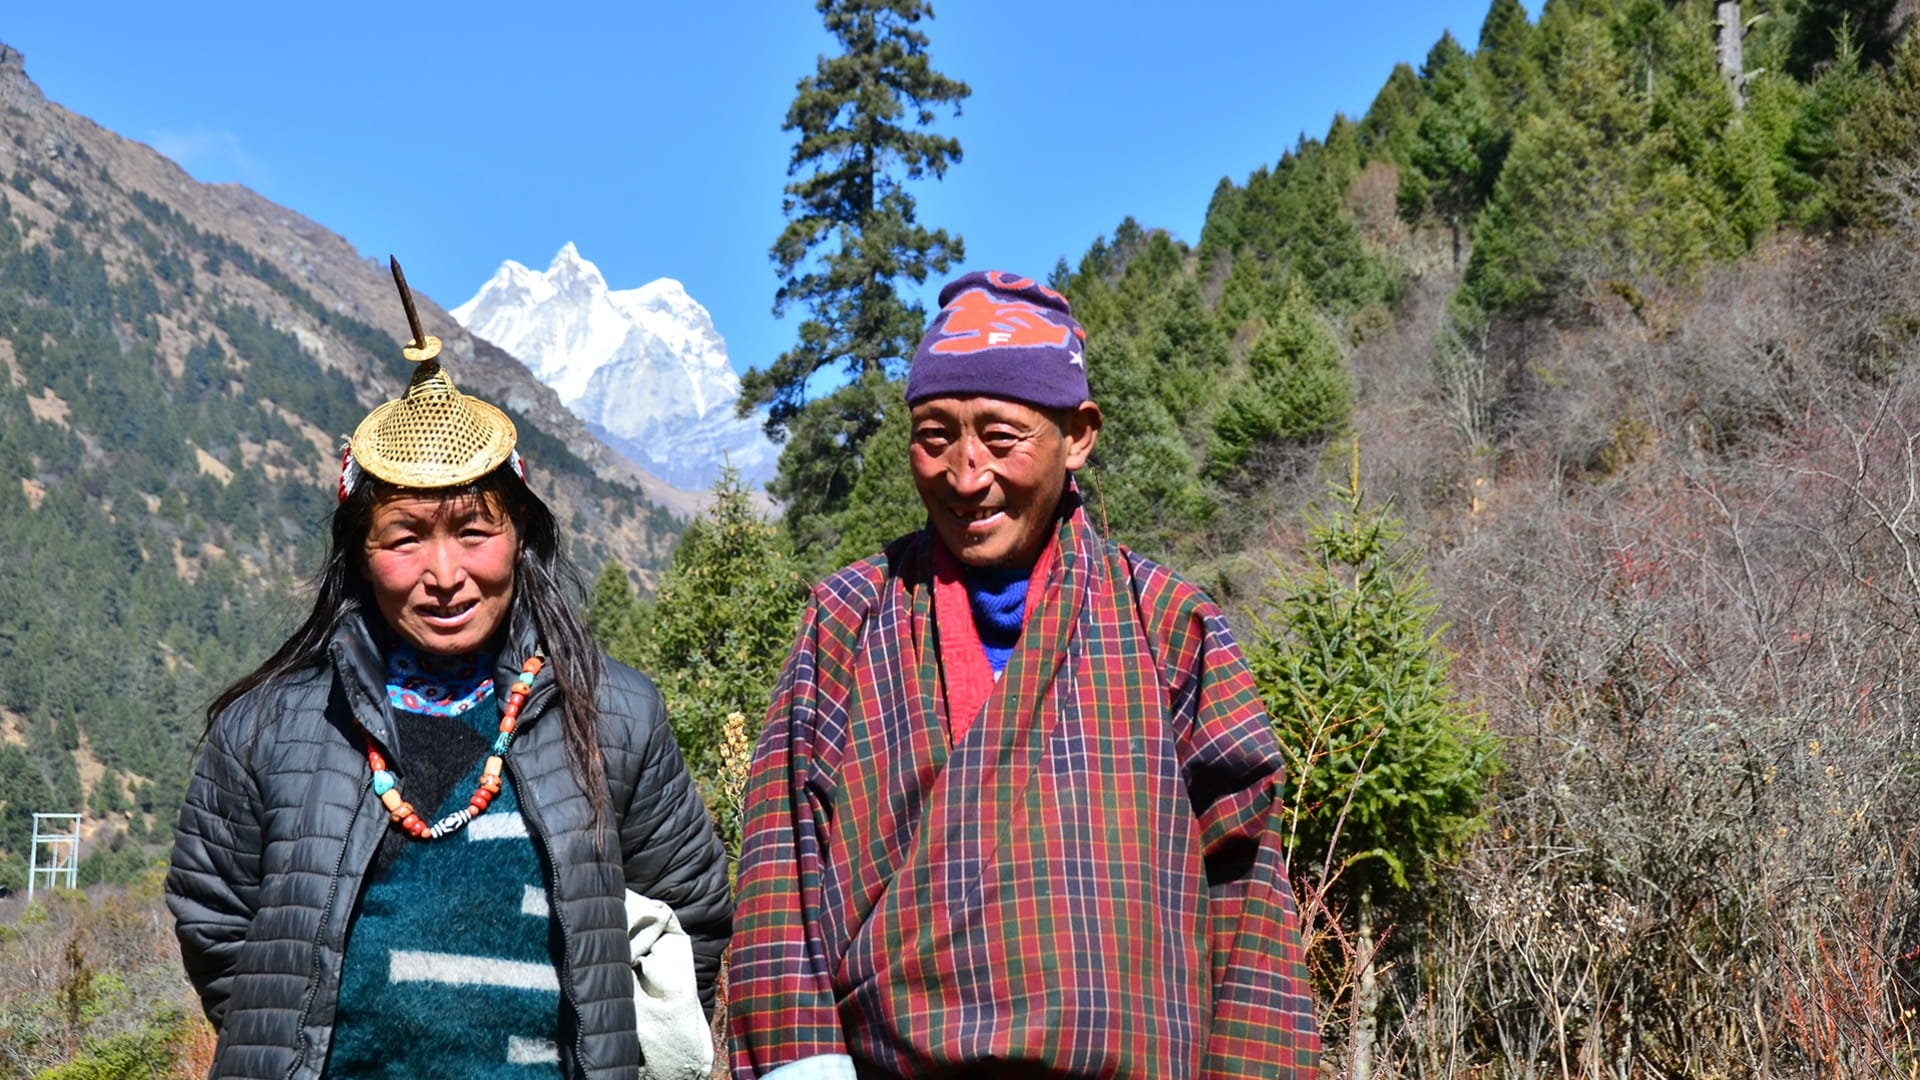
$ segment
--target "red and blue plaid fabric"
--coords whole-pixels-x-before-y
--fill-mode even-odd
[[[989,1068],[1008,1075],[1154,1078],[1309,1077],[1317,1067],[1318,1041],[1295,904],[1282,865],[1281,756],[1244,661],[1218,608],[1194,587],[1095,535],[1076,506],[1059,530],[1059,558],[1041,594],[1031,595],[1025,632],[995,690],[957,745],[948,746],[932,598],[932,538],[918,533],[819,585],[780,683],[750,774],[729,996],[735,1080],[815,1055],[850,1054],[863,1076],[932,1077]]]

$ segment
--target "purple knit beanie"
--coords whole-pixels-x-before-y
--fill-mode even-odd
[[[906,398],[909,405],[933,397],[991,396],[1023,402],[1044,408],[1072,409],[1090,398],[1084,358],[1085,331],[1071,315],[1068,301],[1058,292],[1031,279],[1000,271],[973,271],[949,283],[939,293],[940,310],[916,350],[907,379]]]

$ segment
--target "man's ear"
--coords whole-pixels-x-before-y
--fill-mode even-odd
[[[1099,407],[1088,399],[1067,413],[1063,427],[1067,446],[1066,465],[1069,471],[1077,471],[1086,464],[1095,445],[1103,417]]]

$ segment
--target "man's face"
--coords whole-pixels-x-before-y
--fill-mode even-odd
[[[1016,567],[1030,565],[1048,543],[1068,473],[1085,465],[1100,427],[1100,410],[1090,402],[1057,414],[1005,399],[977,397],[927,399],[912,406],[911,462],[915,483],[938,536],[964,564],[983,567]]]

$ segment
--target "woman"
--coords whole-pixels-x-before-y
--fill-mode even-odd
[[[213,1077],[620,1077],[706,1074],[711,1052],[704,1023],[731,915],[723,851],[677,750],[656,690],[643,675],[602,657],[567,599],[578,578],[561,554],[554,516],[526,484],[511,422],[496,408],[460,394],[435,359],[440,342],[422,334],[397,264],[394,268],[415,338],[405,355],[421,365],[405,395],[369,413],[345,452],[330,549],[310,615],[271,658],[212,702],[205,744],[181,815],[167,888],[187,972],[219,1037]]]

